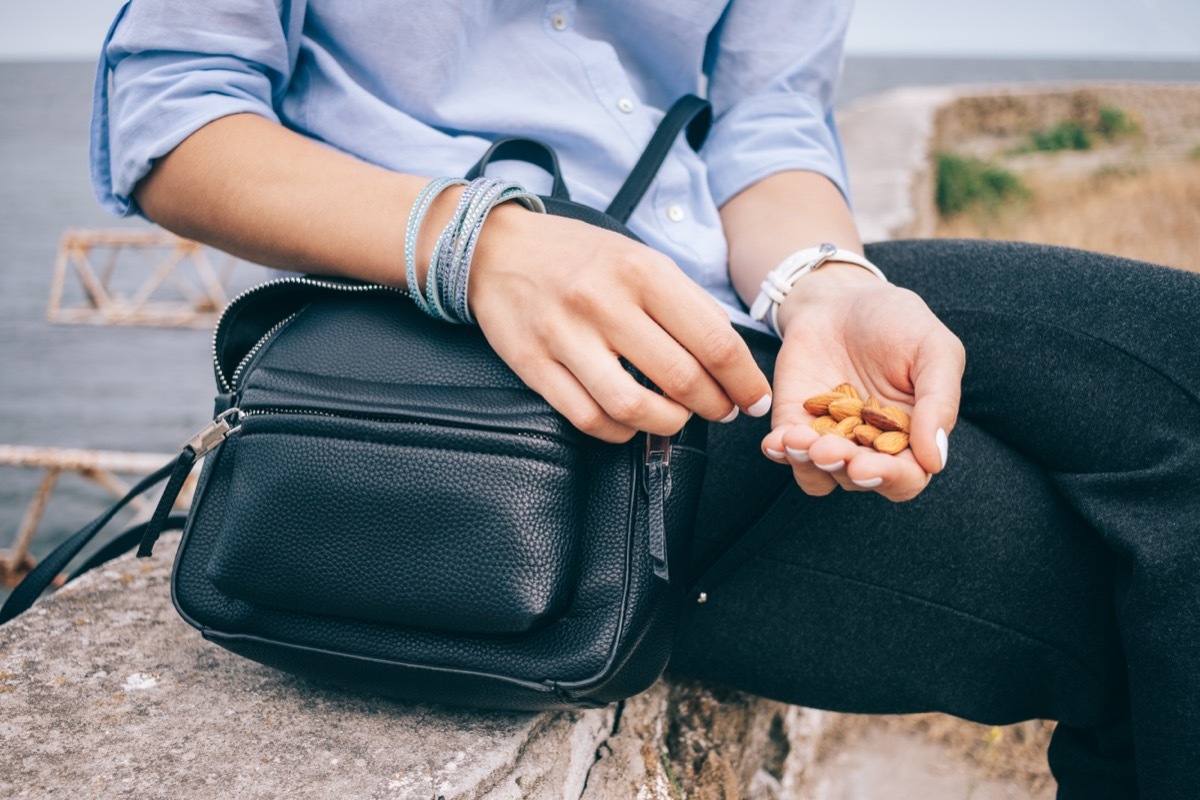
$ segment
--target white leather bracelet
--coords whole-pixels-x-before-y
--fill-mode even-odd
[[[888,279],[876,266],[859,254],[838,248],[829,242],[818,246],[798,251],[785,259],[764,278],[760,290],[750,309],[750,317],[757,321],[766,320],[777,336],[781,336],[777,322],[777,310],[798,280],[828,262],[845,262],[867,269],[886,283]]]

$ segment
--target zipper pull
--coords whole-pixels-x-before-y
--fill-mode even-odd
[[[215,419],[187,441],[180,447],[181,451],[190,448],[193,452],[194,458],[198,459],[206,454],[222,443],[230,435],[239,429],[242,413],[238,407],[233,407],[218,415]]]
[[[649,553],[652,559],[655,575],[665,581],[669,582],[669,572],[667,560],[667,541],[665,525],[665,500],[670,491],[670,476],[669,467],[671,455],[671,438],[647,433],[645,458],[648,505],[647,511],[649,526]]]

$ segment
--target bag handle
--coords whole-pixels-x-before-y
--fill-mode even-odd
[[[553,181],[550,197],[565,200],[570,199],[555,152],[551,147],[537,140],[517,137],[510,137],[495,141],[464,177],[469,181],[481,177],[489,164],[493,161],[512,160],[522,161],[539,167],[551,174]]]

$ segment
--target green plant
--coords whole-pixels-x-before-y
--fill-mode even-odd
[[[684,793],[681,783],[670,762],[669,756],[667,750],[660,750],[660,757],[661,763],[673,793],[673,797],[679,800],[684,797]]]
[[[960,156],[950,153],[939,153],[936,160],[936,179],[935,200],[939,213],[944,217],[953,216],[973,206],[980,206],[992,212],[1004,202],[1023,199],[1029,196],[1029,191],[1015,174],[996,165],[973,158]]]
[[[1090,150],[1093,145],[1092,135],[1082,124],[1072,121],[1063,121],[1050,130],[1035,131],[1030,134],[1030,145],[1032,150],[1050,152],[1065,150]]]
[[[1085,123],[1076,119],[1064,120],[1052,128],[1032,131],[1027,142],[1014,150],[1016,154],[1032,152],[1054,152],[1066,150],[1090,150],[1094,144],[1096,134],[1108,142],[1137,133],[1141,129],[1135,118],[1124,110],[1111,106],[1102,106],[1095,113],[1094,122]]]
[[[1107,140],[1111,141],[1119,137],[1133,134],[1139,131],[1139,125],[1133,117],[1122,109],[1109,106],[1099,108],[1099,118],[1095,130]]]

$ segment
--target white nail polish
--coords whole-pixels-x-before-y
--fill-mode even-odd
[[[769,394],[762,397],[752,405],[746,409],[746,413],[753,417],[763,417],[770,409],[773,398]]]
[[[786,456],[784,452],[776,450],[770,448],[766,448],[765,451],[770,458],[781,461],[786,460]]]
[[[718,421],[721,423],[730,423],[739,416],[739,410],[735,405],[732,410],[723,418]]]
[[[814,463],[817,468],[827,472],[834,472],[842,469],[845,465],[845,460],[840,460],[831,464],[825,465]]]
[[[936,434],[936,442],[941,459],[942,468],[944,469],[947,462],[948,454],[948,437],[944,429],[939,428]]]
[[[807,451],[785,447],[786,453],[791,460],[799,462],[808,462],[810,458]]]
[[[882,476],[863,480],[852,479],[853,484],[865,489],[872,489],[881,485],[883,481]]]

